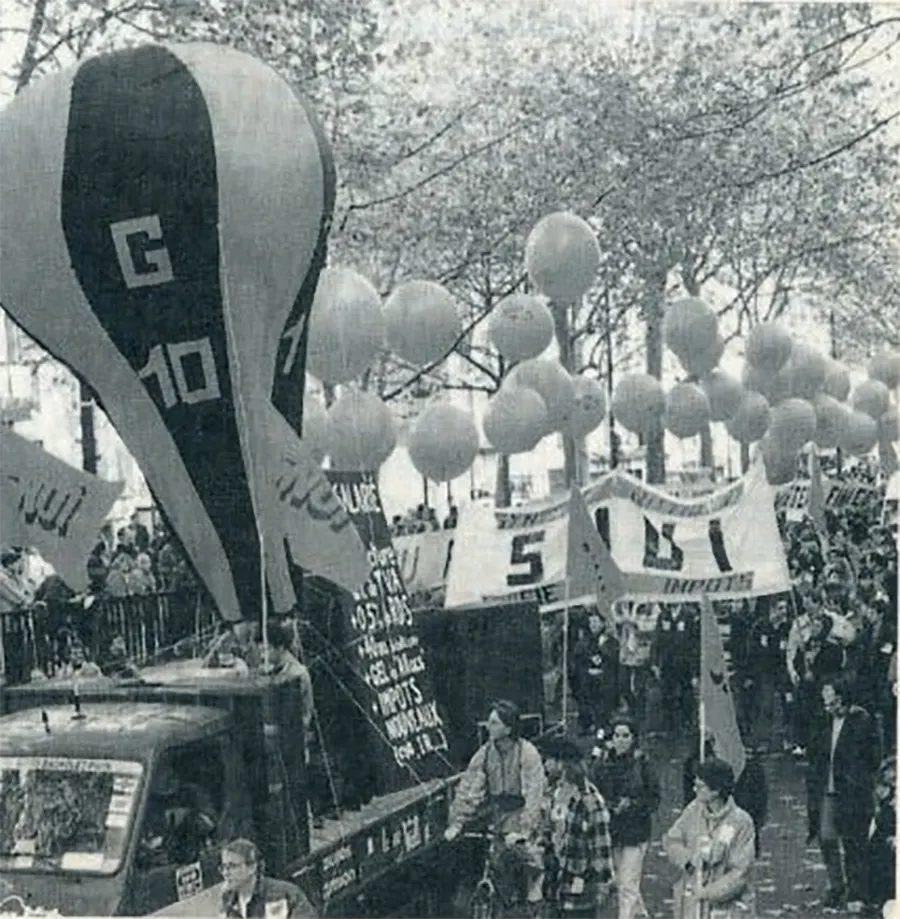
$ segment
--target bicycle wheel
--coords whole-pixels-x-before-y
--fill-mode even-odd
[[[481,879],[476,886],[471,899],[470,913],[471,919],[499,919],[497,908],[496,895],[493,885],[489,880]]]

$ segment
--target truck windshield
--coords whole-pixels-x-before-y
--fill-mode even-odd
[[[136,762],[58,757],[0,757],[0,871],[44,871],[80,874],[114,874],[118,868],[124,853],[136,804],[143,767]]]

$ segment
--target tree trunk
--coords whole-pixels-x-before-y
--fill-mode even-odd
[[[494,497],[495,501],[495,507],[502,508],[511,506],[511,489],[509,456],[502,454],[497,454],[496,476],[495,493]]]
[[[713,440],[712,435],[711,426],[708,422],[700,432],[700,465],[710,469],[714,472],[714,463]]]
[[[742,474],[746,474],[750,466],[750,445],[742,442],[740,448],[740,454],[741,470]]]
[[[662,381],[663,345],[663,334],[662,327],[666,278],[666,272],[661,272],[647,279],[644,306],[645,328],[646,372]],[[664,430],[661,425],[659,429],[648,433],[644,440],[646,451],[646,472],[645,481],[651,484],[664,484],[666,475],[665,464]]]
[[[82,453],[82,466],[84,471],[94,475],[98,474],[98,464],[99,458],[96,438],[93,394],[90,389],[83,381],[79,381],[80,421]]]
[[[570,305],[553,303],[552,308],[555,335],[559,350],[559,357],[560,363],[565,370],[571,374],[575,371],[575,360],[574,349],[571,335],[570,312],[575,308]],[[580,483],[579,464],[579,454],[585,450],[583,438],[579,444],[571,435],[562,434],[564,458],[564,475],[566,487],[570,488],[573,483]]]
[[[16,84],[16,94],[28,85],[32,77],[37,64],[37,53],[38,43],[45,24],[48,0],[36,0],[30,22],[28,35]]]

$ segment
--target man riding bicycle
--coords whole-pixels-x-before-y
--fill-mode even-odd
[[[474,755],[460,781],[450,809],[449,824],[444,837],[449,841],[456,839],[465,825],[487,810],[491,825],[500,833],[507,851],[515,852],[524,866],[526,875],[526,900],[536,912],[542,899],[543,854],[539,839],[542,803],[546,785],[546,778],[541,757],[534,745],[520,737],[520,711],[514,703],[503,700],[493,705],[486,723],[489,739]]]

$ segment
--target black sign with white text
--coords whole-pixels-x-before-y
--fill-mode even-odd
[[[416,782],[450,775],[452,768],[448,760],[448,742],[443,720],[437,708],[432,682],[427,671],[424,652],[382,506],[376,479],[373,474],[328,472],[328,476],[334,490],[356,526],[368,553],[372,573],[363,588],[354,596],[349,618],[351,640],[346,652],[365,689],[366,698],[359,701],[365,708],[380,749],[389,748],[391,754],[379,768],[383,774],[383,791],[406,787]]]

